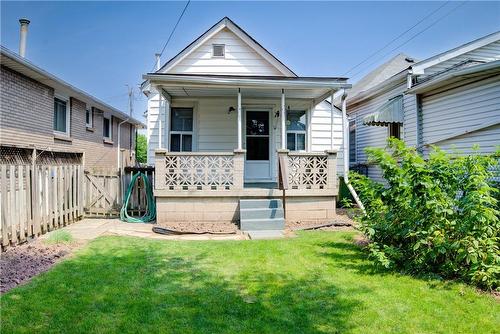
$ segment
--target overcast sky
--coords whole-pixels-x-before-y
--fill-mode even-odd
[[[399,52],[403,52],[417,59],[423,59],[490,33],[500,30],[500,2],[369,2],[192,2],[189,6],[162,58],[165,62],[224,16],[228,16],[295,72],[305,76],[353,76],[353,83],[367,72]],[[127,112],[126,84],[137,87],[141,80],[141,75],[151,70],[154,63],[154,53],[161,50],[186,2],[9,2],[1,1],[1,45],[18,52],[19,27],[18,18],[25,17],[31,20],[28,39],[27,58],[35,64],[116,107]],[[346,72],[434,11],[432,15],[361,66],[346,74]],[[135,116],[141,119],[146,107],[144,98],[136,88]]]

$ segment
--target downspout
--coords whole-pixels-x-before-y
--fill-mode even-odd
[[[349,124],[347,120],[346,105],[347,92],[344,90],[341,98],[342,108],[343,132],[343,161],[344,169],[343,167],[344,175],[344,181],[354,199],[361,210],[366,214],[365,208],[356,192],[352,186],[349,181],[348,175],[349,171]],[[333,105],[333,99],[332,102]]]

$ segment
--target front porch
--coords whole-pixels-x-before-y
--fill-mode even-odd
[[[259,77],[199,75],[172,75],[159,73],[146,75],[151,92],[158,92],[158,116],[155,128],[158,132],[158,148],[154,151],[155,177],[154,194],[157,200],[157,222],[180,221],[204,221],[239,222],[239,200],[285,198],[285,215],[288,220],[328,220],[335,216],[335,201],[338,193],[337,170],[337,152],[340,148],[342,135],[341,114],[330,104],[324,101],[326,97],[332,98],[337,90],[350,87],[344,79],[335,78]]]

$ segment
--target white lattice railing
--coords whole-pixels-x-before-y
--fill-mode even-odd
[[[330,189],[335,186],[336,172],[336,154],[330,153],[294,153],[288,153],[288,184],[290,189],[306,190],[309,189]]]
[[[167,152],[160,152],[156,157],[156,188],[173,191],[225,191],[239,189],[243,187],[242,175],[240,157],[232,152],[223,152],[219,153],[205,152],[185,152],[181,153]]]

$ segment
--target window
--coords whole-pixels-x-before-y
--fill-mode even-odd
[[[225,45],[223,44],[214,44],[213,47],[213,51],[212,56],[215,57],[221,57],[221,58],[225,57]]]
[[[54,100],[54,117],[53,121],[54,121],[53,127],[54,131],[65,134],[65,135],[69,135],[70,120],[69,109],[69,102],[70,101],[55,97]]]
[[[401,139],[401,130],[402,124],[400,123],[390,123],[389,128],[389,136],[392,137],[399,139]]]
[[[188,152],[192,151],[193,122],[193,108],[171,108],[171,118],[170,141],[170,151],[175,152]]]
[[[306,128],[307,130],[306,121],[306,111],[290,111],[290,109],[287,113],[287,120],[286,124],[287,130],[287,148],[291,151],[305,151],[306,147]]]
[[[349,161],[352,162],[356,162],[357,155],[356,152],[356,119],[351,119],[353,120],[349,120]]]
[[[86,110],[86,127],[88,128],[92,128],[93,126],[93,109],[92,107],[88,107]]]
[[[103,117],[103,137],[107,139],[111,140],[112,136],[112,124],[111,117]]]

